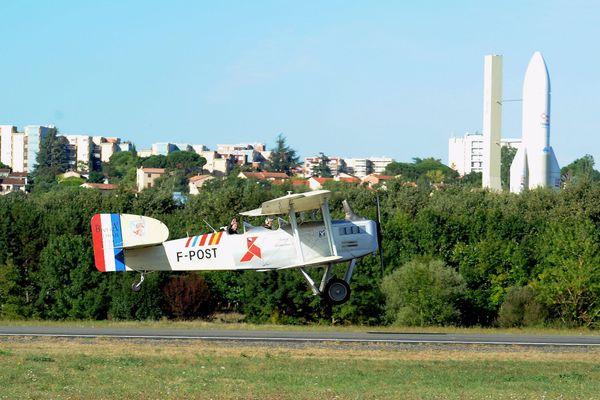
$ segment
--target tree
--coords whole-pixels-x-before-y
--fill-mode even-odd
[[[539,248],[546,256],[542,261],[535,280],[531,285],[538,291],[540,299],[553,311],[556,317],[565,324],[578,325],[594,328],[600,326],[600,251],[598,247],[599,235],[596,227],[592,222],[578,218],[568,221],[552,221],[540,238]]]
[[[503,190],[508,190],[510,187],[510,169],[513,160],[517,152],[517,148],[506,146],[501,146],[501,186]]]
[[[328,178],[332,177],[333,175],[330,168],[328,164],[330,160],[323,152],[319,152],[319,163],[317,167],[313,172],[315,176],[321,177]]]
[[[600,181],[600,172],[594,169],[595,162],[593,156],[588,154],[574,161],[561,169],[561,176],[563,177],[563,181],[566,185],[579,182],[589,182],[593,181],[595,182]]]
[[[173,170],[178,170],[182,171],[184,175],[198,174],[202,172],[202,168],[206,163],[206,159],[192,151],[175,151],[168,154],[165,161],[165,168]]]
[[[128,187],[132,187],[135,186],[136,178],[136,172],[138,161],[137,154],[129,150],[124,152],[117,152],[111,155],[108,163],[104,165],[105,174],[111,183],[121,184]]]
[[[92,171],[89,173],[88,182],[91,183],[104,183],[104,181],[105,177],[103,173],[96,171]]]
[[[67,149],[68,141],[65,137],[57,135],[57,129],[51,129],[45,136],[40,144],[40,149],[36,157],[36,165],[32,174],[35,186],[46,188],[51,185],[56,183],[56,176],[65,172],[69,167],[69,161]]]
[[[11,169],[10,166],[7,165],[1,162],[0,163],[0,169]]]
[[[283,172],[290,175],[293,168],[297,167],[299,163],[299,158],[296,153],[296,151],[287,145],[285,137],[280,133],[276,139],[276,145],[269,158],[266,169],[272,172]]]
[[[430,182],[437,183],[447,183],[455,180],[459,177],[458,172],[443,164],[440,159],[428,158],[423,159],[419,158],[414,158],[412,163],[393,162],[387,165],[384,174],[389,175],[396,176],[400,175],[403,180],[409,182],[416,182],[425,179]]]
[[[151,156],[141,159],[140,162],[141,166],[145,168],[166,168],[167,164],[167,156],[161,155],[151,155]]]

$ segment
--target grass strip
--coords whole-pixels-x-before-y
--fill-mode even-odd
[[[542,350],[519,347],[413,346],[384,346],[335,344],[297,345],[290,347],[197,341],[182,341],[93,339],[18,338],[0,338],[0,399],[15,399],[59,398],[64,399],[192,399],[312,399],[316,398],[359,399],[479,399],[599,398],[600,389],[600,350]]]

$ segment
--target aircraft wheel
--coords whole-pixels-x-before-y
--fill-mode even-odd
[[[325,288],[324,295],[325,299],[330,303],[334,305],[339,305],[347,302],[350,296],[351,292],[349,285],[346,281],[336,278],[332,278],[327,284]]]
[[[138,292],[140,291],[142,286],[142,282],[134,282],[131,287],[132,291],[134,292]]]

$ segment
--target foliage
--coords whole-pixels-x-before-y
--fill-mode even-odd
[[[181,171],[185,176],[203,173],[202,172],[202,168],[206,163],[206,159],[192,151],[175,151],[168,154],[166,158],[165,167],[168,169]]]
[[[299,163],[299,158],[295,150],[286,143],[286,138],[281,134],[279,134],[276,139],[276,144],[270,155],[266,168],[269,172],[283,172],[290,175],[293,168],[297,167]]]
[[[505,146],[501,146],[501,172],[500,170],[501,177],[501,186],[503,190],[510,190],[510,169],[513,160],[517,152],[517,148],[513,147]]]
[[[595,162],[593,156],[588,154],[561,168],[561,175],[563,180],[563,184],[566,185],[589,182],[592,181],[596,182],[600,181],[600,172],[594,169]]]
[[[87,181],[83,178],[79,177],[75,177],[61,178],[59,176],[58,181],[59,185],[66,186],[79,186],[82,184],[86,182]]]
[[[110,183],[120,184],[126,187],[135,187],[136,179],[136,169],[138,162],[138,158],[135,152],[131,151],[125,151],[121,152],[116,152],[112,154],[107,164],[104,164],[103,169],[104,173],[108,178]]]
[[[412,326],[449,325],[459,322],[460,311],[457,306],[459,298],[464,294],[465,286],[463,279],[457,272],[445,265],[443,261],[438,260],[424,261],[414,260],[407,263],[389,275],[385,277],[382,283],[382,290],[386,299],[386,313],[388,317],[394,324]]]
[[[533,326],[541,325],[544,321],[547,315],[546,308],[537,300],[535,291],[532,287],[526,286],[521,287],[513,287],[508,289],[507,293],[498,315],[498,324],[502,327],[510,327]]]
[[[321,152],[320,154],[319,152],[319,162],[317,166],[313,171],[313,176],[328,178],[334,177],[333,176],[332,172],[328,164],[330,160],[328,156]]]
[[[212,311],[209,303],[210,295],[210,290],[204,279],[196,273],[172,277],[168,280],[163,289],[166,306],[165,308],[167,315],[180,319],[186,319],[209,315]]]
[[[105,177],[103,173],[96,171],[92,171],[89,173],[88,182],[91,183],[104,183],[104,181]]]
[[[564,323],[570,325],[581,325],[589,327],[597,327],[600,323],[600,255],[598,229],[592,222],[581,220],[574,223],[566,223],[562,221],[554,221],[550,223],[545,231],[541,236],[539,246],[546,256],[537,270],[537,277],[532,284],[539,291],[540,299],[553,310],[556,316]]]
[[[44,137],[40,144],[40,149],[36,156],[36,164],[32,175],[36,190],[46,190],[56,183],[56,176],[63,173],[69,168],[69,161],[66,149],[68,145],[68,140],[63,136],[57,136],[57,129],[51,129]]]
[[[385,172],[386,175],[399,176],[406,182],[412,182],[447,183],[454,181],[458,178],[458,173],[449,167],[441,163],[441,160],[432,158],[414,158],[413,163],[393,162],[387,165]]]
[[[600,241],[600,182],[582,180],[559,191],[535,189],[517,195],[480,190],[459,179],[433,187],[431,181],[436,175],[422,175],[423,183],[417,187],[405,185],[401,178],[387,181],[385,190],[373,191],[361,186],[336,182],[330,202],[333,218],[343,218],[342,200],[347,199],[357,215],[376,220],[376,196],[380,199],[386,279],[401,271],[406,263],[416,260],[439,260],[447,265],[441,270],[460,274],[463,290],[450,303],[453,308],[434,314],[444,318],[443,323],[490,326],[502,320],[499,316],[510,305],[517,312],[510,323],[529,323],[530,317],[520,317],[521,303],[513,288],[529,287],[547,314],[547,323],[597,327],[600,277],[598,245]],[[100,274],[94,267],[91,255],[90,218],[97,212],[131,213],[157,218],[169,226],[171,239],[209,232],[208,224],[216,228],[224,226],[241,211],[255,208],[264,201],[286,194],[288,190],[307,190],[229,176],[207,182],[203,191],[183,205],[177,204],[166,187],[149,189],[138,194],[122,189],[111,195],[57,184],[49,192],[13,193],[0,197],[0,316],[14,318],[42,318],[61,319],[84,318],[140,319],[169,317],[175,315],[168,307],[165,286],[176,276],[171,273],[148,274],[140,293],[131,292],[131,284],[140,277],[133,273]],[[358,262],[351,284],[352,296],[347,304],[331,307],[312,295],[298,271],[258,272],[205,272],[201,274],[211,294],[209,308],[221,312],[242,312],[248,321],[296,323],[376,324],[397,319],[385,304],[378,259],[366,257]],[[106,170],[111,180],[125,184],[129,171],[135,172],[137,157],[135,153],[121,152],[113,155],[115,164]],[[442,274],[428,270],[407,278],[397,285],[414,288],[416,279],[427,282]],[[414,301],[434,309],[441,303],[440,296],[433,295],[429,303],[415,295]],[[308,270],[318,282],[322,269],[315,268]],[[336,276],[343,276],[345,265],[335,267]],[[261,224],[261,220],[249,218],[246,223]],[[418,308],[414,304],[408,310],[412,312]],[[425,312],[429,324],[433,317]]]

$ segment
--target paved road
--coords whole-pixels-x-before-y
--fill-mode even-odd
[[[406,333],[398,332],[327,332],[228,330],[190,329],[138,329],[49,327],[32,327],[0,326],[0,336],[59,337],[108,337],[128,339],[181,340],[194,340],[269,342],[302,342],[306,343],[315,342],[383,343],[396,344],[420,343],[427,344],[500,345],[550,346],[600,346],[600,336],[565,336],[553,335],[535,336],[531,335],[485,334]]]

